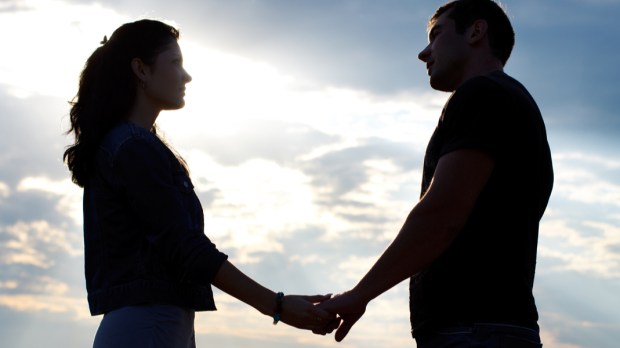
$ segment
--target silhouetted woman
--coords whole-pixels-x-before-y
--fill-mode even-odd
[[[85,267],[89,307],[92,315],[105,314],[95,337],[94,347],[194,347],[194,311],[215,310],[211,284],[268,315],[298,328],[319,330],[334,317],[312,305],[323,300],[328,296],[284,296],[260,285],[235,268],[207,237],[204,232],[202,208],[193,188],[185,162],[157,136],[155,122],[161,110],[179,109],[184,106],[184,90],[191,77],[184,69],[178,30],[159,21],[141,20],[120,26],[88,59],[80,76],[79,89],[70,110],[71,132],[75,137],[75,143],[66,149],[63,157],[72,173],[72,181],[84,189],[83,205],[84,213]]]

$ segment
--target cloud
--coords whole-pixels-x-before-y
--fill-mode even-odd
[[[0,263],[6,265],[28,265],[40,268],[47,269],[55,265],[54,254],[59,253],[65,253],[72,256],[77,256],[82,254],[82,248],[81,243],[76,236],[61,229],[50,226],[48,222],[44,221],[35,221],[31,222],[19,222],[13,225],[7,226],[0,225]]]
[[[556,153],[554,157],[555,176],[554,195],[560,195],[569,200],[590,205],[607,205],[620,206],[620,182],[616,182],[620,166],[620,161],[613,158],[605,158],[594,155],[582,153]]]
[[[313,209],[310,191],[306,184],[307,180],[303,174],[297,170],[282,167],[273,162],[260,159],[253,159],[234,166],[223,166],[202,151],[194,150],[186,157],[191,165],[192,179],[198,193],[216,191],[205,211],[206,234],[216,240],[219,248],[237,250],[237,261],[244,263],[258,262],[255,253],[281,252],[282,248],[276,237],[280,231],[290,230],[303,223]]]
[[[293,155],[297,154],[301,147],[307,148],[336,141],[347,142],[356,137],[388,136],[394,141],[412,141],[424,146],[427,137],[434,127],[441,107],[447,96],[441,93],[419,93],[408,92],[387,96],[380,96],[357,89],[315,85],[307,78],[292,76],[274,66],[199,46],[192,42],[182,43],[187,67],[195,79],[188,86],[185,109],[174,111],[174,117],[164,113],[157,121],[176,143],[192,148],[200,146],[212,149],[216,154],[225,150],[232,152],[234,160],[243,149],[254,152],[265,149],[267,144],[278,142],[296,151]]]
[[[434,7],[423,6],[406,1],[392,2],[390,6],[381,6],[371,1],[341,2],[326,1],[298,2],[270,1],[252,2],[241,0],[225,1],[192,1],[182,7],[162,5],[158,6],[160,13],[184,19],[185,32],[212,46],[221,47],[230,52],[253,57],[260,61],[269,61],[295,74],[317,82],[339,87],[384,91],[410,88],[412,78],[425,79],[422,64],[415,61],[417,53],[425,44],[425,24]],[[412,71],[411,75],[401,72]]]
[[[42,294],[36,295],[5,295],[0,293],[0,306],[5,307],[18,312],[29,312],[33,313],[40,312],[48,312],[58,314],[68,314],[72,316],[74,320],[78,321],[91,319],[88,310],[88,305],[85,298],[81,297],[72,297]]]
[[[46,177],[26,177],[21,180],[16,188],[18,192],[36,191],[48,194],[58,199],[56,207],[57,212],[72,219],[74,223],[79,227],[82,223],[83,216],[82,207],[82,189],[72,183],[70,179],[52,180]]]
[[[13,12],[24,11],[33,9],[33,7],[28,5],[27,3],[22,0],[3,0],[0,4],[0,14],[4,12],[9,13]]]
[[[323,190],[334,194],[334,199],[356,189],[367,190],[373,188],[360,186],[367,183],[371,175],[388,175],[411,170],[419,166],[421,162],[421,154],[408,143],[397,143],[382,139],[359,139],[360,144],[327,153],[315,159],[309,160],[304,166],[306,170],[314,179],[314,184]],[[384,189],[388,186],[393,190],[397,188],[388,182],[382,182]],[[377,183],[383,181],[379,178]]]
[[[282,240],[297,230],[302,230],[311,226],[326,231],[326,238],[362,238],[370,241],[390,239],[399,226],[419,195],[419,172],[412,171],[414,152],[405,145],[373,140],[362,146],[343,151],[329,152],[319,159],[291,161],[284,166],[265,159],[252,159],[235,166],[222,165],[203,151],[193,150],[186,156],[191,168],[193,181],[199,195],[203,192],[214,192],[205,206],[205,219],[207,234],[217,241],[218,246],[226,250],[234,249],[238,260],[243,263],[258,262],[266,252],[283,252]]]
[[[558,263],[551,268],[556,271],[572,271],[595,276],[613,279],[620,279],[620,227],[595,221],[586,221],[580,224],[569,225],[566,221],[558,220],[544,221],[541,227],[541,241],[539,245],[539,257],[555,259]]]
[[[300,255],[296,254],[298,255],[293,255],[288,259],[290,263],[298,263],[302,265],[307,265],[311,264],[322,265],[326,264],[325,257],[319,254],[312,254]]]
[[[297,158],[310,152],[318,147],[327,146],[338,140],[337,136],[326,134],[313,129],[309,125],[267,120],[250,120],[239,125],[233,134],[221,135],[214,135],[192,143],[193,146],[199,146],[206,151],[218,162],[227,166],[235,166],[252,159],[263,159],[284,165],[289,165]]]
[[[543,346],[547,347],[560,348],[585,348],[585,346],[577,345],[578,344],[565,343],[561,341],[561,333],[558,332],[558,330],[549,330],[541,328],[540,333],[541,340],[543,344]]]
[[[575,348],[598,347],[614,347],[617,343],[617,333],[620,328],[620,322],[611,320],[606,322],[598,322],[585,320],[577,314],[576,316],[568,315],[562,311],[546,311],[540,314],[542,323],[540,333],[543,346],[548,347]]]
[[[69,285],[66,283],[58,280],[46,275],[41,276],[34,276],[33,279],[26,279],[22,277],[18,280],[12,279],[0,283],[0,288],[16,291],[17,290],[22,294],[43,294],[51,296],[62,296],[66,295],[69,289]]]
[[[615,113],[619,105],[618,90],[614,87],[620,76],[620,71],[614,68],[615,64],[620,58],[620,52],[611,44],[618,35],[615,16],[618,6],[617,1],[600,1],[574,0],[562,4],[540,1],[522,1],[508,4],[517,36],[515,48],[512,57],[507,66],[508,71],[525,83],[537,101],[546,119],[551,121],[549,129],[550,133],[560,132],[564,133],[571,132],[568,145],[578,146],[577,141],[585,140],[582,147],[596,138],[606,138],[599,145],[609,141],[615,142],[620,123]],[[588,52],[597,51],[596,64],[591,64],[591,56]],[[582,138],[585,132],[591,133],[586,140]],[[554,20],[549,20],[548,13],[553,13]],[[558,81],[559,76],[566,78],[565,82]],[[601,150],[605,146],[597,146]]]
[[[5,183],[0,181],[0,198],[6,198],[10,196],[10,190],[9,186]]]
[[[559,161],[563,161],[580,162],[584,164],[590,164],[608,169],[620,169],[620,160],[613,158],[608,158],[597,155],[588,154],[581,152],[560,152],[553,155],[554,160]]]
[[[0,126],[3,130],[3,136],[0,140],[0,165],[2,169],[0,180],[10,187],[15,185],[22,177],[36,173],[44,173],[49,176],[55,177],[66,176],[66,171],[63,167],[60,160],[63,150],[65,140],[61,123],[61,119],[68,111],[66,101],[55,98],[39,96],[32,96],[25,99],[18,99],[10,96],[5,93],[4,85],[0,84]]]
[[[349,284],[354,284],[362,278],[366,273],[374,264],[378,258],[378,256],[371,256],[362,257],[354,256],[349,256],[341,261],[338,265],[338,275],[344,275],[345,280]]]
[[[608,279],[618,279],[620,275],[620,230],[617,226],[618,207],[620,207],[620,183],[617,175],[620,168],[620,162],[617,157],[605,157],[599,154],[582,151],[583,152],[557,152],[553,154],[556,179],[550,205],[550,210],[543,220],[540,230],[539,255],[544,261],[542,271],[565,272],[575,272],[585,275]],[[596,215],[591,214],[596,211]]]

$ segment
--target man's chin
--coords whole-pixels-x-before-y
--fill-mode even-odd
[[[433,89],[444,92],[452,92],[456,89],[452,85],[441,79],[435,77],[435,79],[431,74],[430,81],[430,85]]]

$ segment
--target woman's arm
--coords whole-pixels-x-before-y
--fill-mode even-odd
[[[238,269],[229,261],[225,261],[220,268],[215,277],[212,284],[221,290],[253,307],[263,314],[272,317],[275,315],[277,306],[276,293],[264,287],[246,275]],[[319,303],[328,299],[330,295],[301,296],[297,295],[286,295],[282,300],[282,306],[281,319],[284,323],[301,329],[316,330],[324,328],[326,324],[331,322],[337,317],[315,306],[314,303]]]

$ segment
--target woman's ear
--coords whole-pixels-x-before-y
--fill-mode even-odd
[[[143,85],[148,79],[150,70],[148,65],[144,64],[144,62],[139,58],[133,58],[131,62],[131,64],[132,70],[138,79]]]

